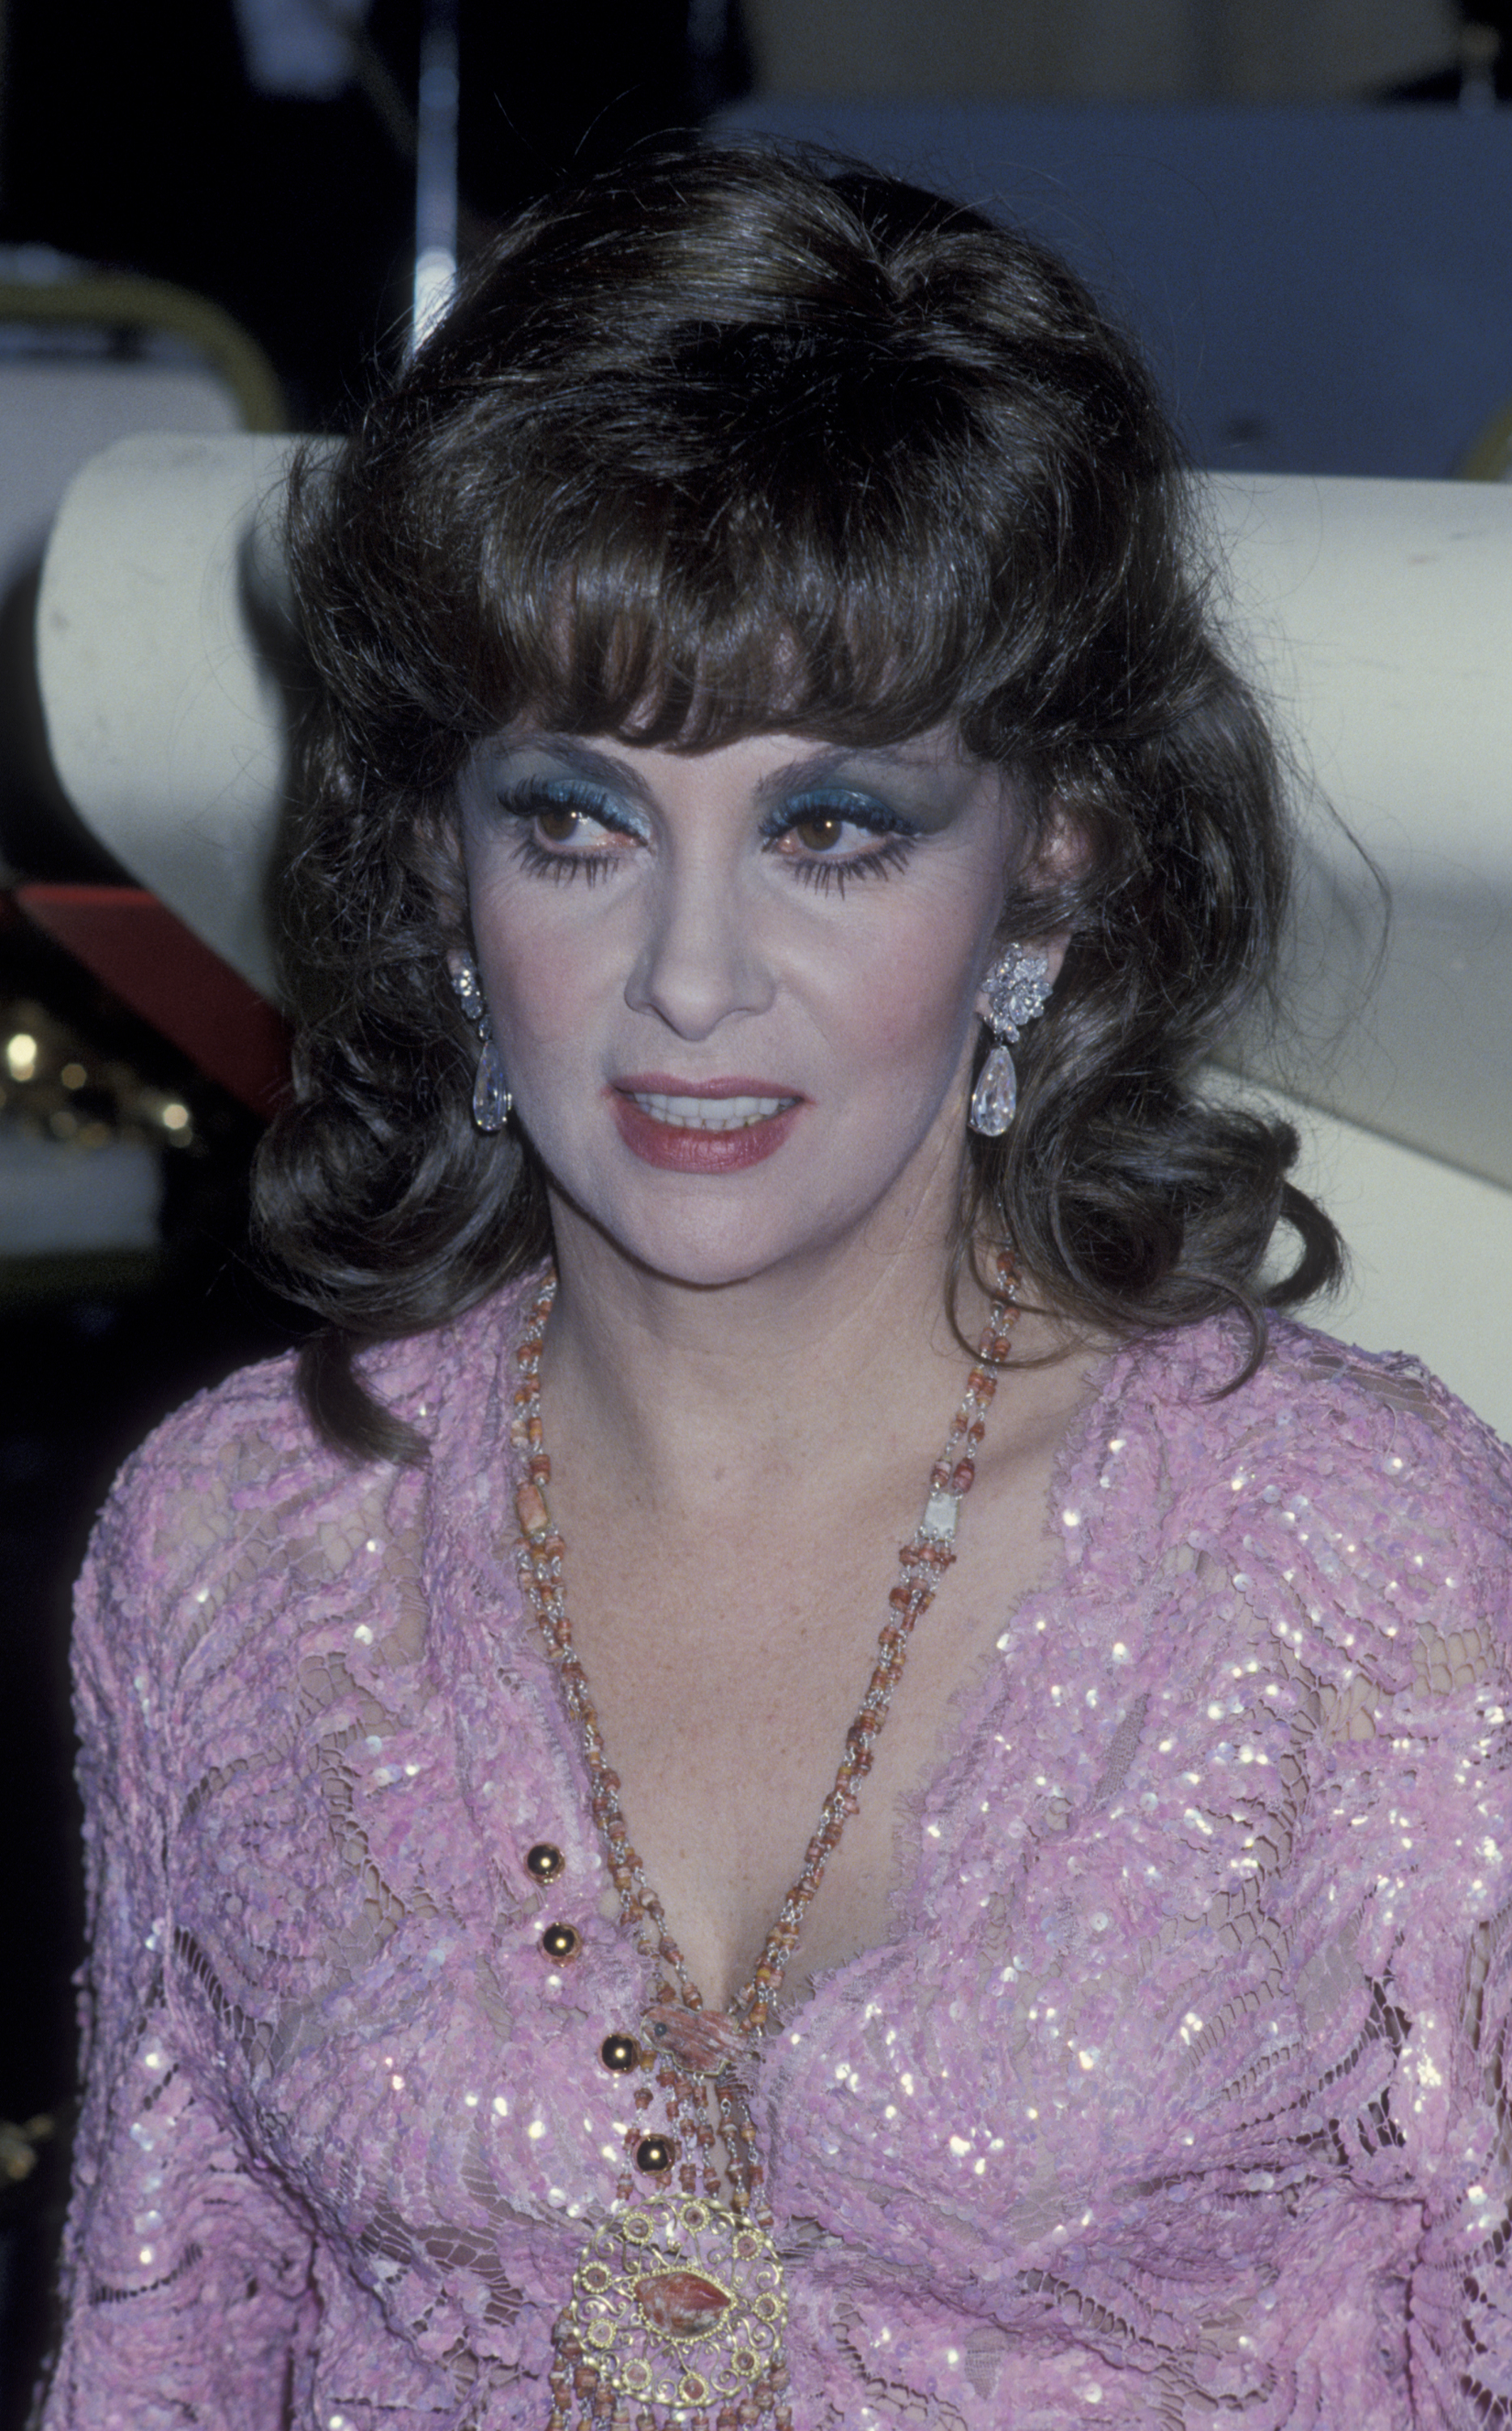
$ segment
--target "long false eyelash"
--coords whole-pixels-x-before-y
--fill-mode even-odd
[[[892,835],[881,848],[844,859],[821,859],[806,863],[793,862],[793,872],[802,882],[815,887],[821,893],[834,892],[842,897],[848,881],[878,876],[885,880],[895,870],[902,870],[910,860],[916,838],[901,832]]]
[[[823,790],[784,806],[764,824],[764,845],[768,851],[777,852],[786,838],[817,811],[868,833],[875,840],[868,849],[834,856],[815,855],[811,860],[783,855],[796,878],[823,894],[833,892],[842,897],[848,880],[875,876],[885,879],[907,864],[918,837],[916,830],[880,805],[843,793],[827,796]]]
[[[610,870],[616,856],[595,852],[549,851],[540,846],[529,834],[523,833],[513,840],[512,850],[517,863],[529,874],[559,883],[570,881],[581,876],[590,886]]]

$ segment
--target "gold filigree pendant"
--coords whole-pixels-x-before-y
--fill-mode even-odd
[[[613,2214],[581,2254],[570,2300],[553,2334],[560,2355],[623,2397],[640,2404],[691,2410],[754,2400],[766,2411],[779,2398],[785,2376],[782,2357],[787,2305],[780,2256],[770,2238],[747,2216],[714,2203],[693,2197]]]

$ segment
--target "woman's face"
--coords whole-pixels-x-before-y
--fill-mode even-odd
[[[546,1166],[559,1231],[581,1216],[645,1267],[690,1283],[733,1282],[865,1238],[884,1252],[897,1230],[926,1223],[947,1235],[956,1210],[977,1003],[1017,834],[1014,796],[1000,772],[964,760],[949,731],[881,747],[840,747],[786,735],[755,737],[694,753],[513,729],[477,751],[462,783],[462,844],[479,964],[516,1110]]]

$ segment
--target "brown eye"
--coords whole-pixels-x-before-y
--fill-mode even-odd
[[[538,828],[547,842],[562,844],[571,840],[578,827],[580,814],[575,809],[566,805],[544,806],[536,814]]]
[[[795,821],[789,830],[806,849],[821,853],[832,849],[842,834],[844,822],[834,814],[817,813]]]

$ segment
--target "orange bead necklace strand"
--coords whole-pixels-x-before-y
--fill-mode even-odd
[[[524,1455],[527,1476],[516,1491],[517,1569],[585,1754],[592,1808],[627,1926],[658,1969],[641,2023],[644,2046],[622,2035],[605,2040],[605,2066],[651,2071],[664,2098],[669,2133],[646,2134],[644,2117],[626,2131],[627,2169],[615,2186],[615,2207],[579,2262],[572,2300],[556,2325],[550,2431],[597,2423],[602,2431],[657,2431],[663,2409],[713,2413],[714,2431],[792,2431],[781,2336],[787,2308],[743,2070],[775,2015],[784,1976],[829,1860],[839,1843],[903,1670],[911,1635],[954,1558],[954,1532],[1016,1318],[1012,1260],[998,1260],[998,1288],[958,1413],[932,1472],[920,1526],[901,1551],[871,1675],[798,1874],[781,1903],[751,1975],[723,2012],[707,2009],[630,1837],[583,1668],[576,1653],[562,1584],[564,1545],[546,1501],[551,1475],[540,1408],[541,1349],[558,1283],[546,1277],[518,1342],[512,1441]],[[649,2205],[637,2205],[634,2172],[658,2189]],[[633,2098],[643,2115],[654,2098],[644,2084]]]

